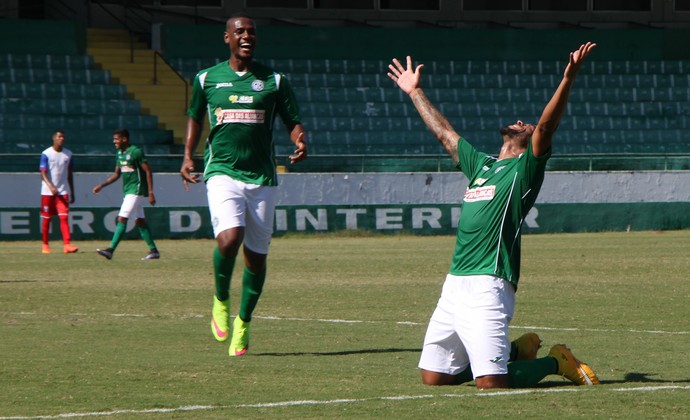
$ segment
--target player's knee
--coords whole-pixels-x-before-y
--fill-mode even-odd
[[[435,386],[448,385],[453,385],[457,383],[455,375],[451,375],[423,370],[422,369],[421,374],[422,383],[425,385]]]

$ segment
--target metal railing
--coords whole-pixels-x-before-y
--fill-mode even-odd
[[[303,173],[332,173],[450,172],[457,171],[448,155],[310,155],[308,159],[295,165],[290,165],[288,154],[279,154],[276,158],[277,164],[285,167],[288,172]],[[546,170],[550,172],[575,171],[580,172],[653,171],[690,171],[690,154],[625,155],[564,155],[554,156],[549,160]],[[113,155],[104,153],[86,154],[78,152],[78,145],[73,146],[77,172],[102,172],[111,170],[110,164]],[[0,167],[0,172],[35,172],[37,155],[41,152],[32,153],[0,153],[0,158],[5,162],[13,162]],[[173,154],[146,154],[156,172],[177,172],[182,162],[183,153]],[[203,167],[202,157],[196,155],[197,168],[200,172]]]
[[[186,113],[186,108],[188,103],[189,89],[189,84],[185,77],[172,66],[159,51],[154,51],[153,56],[153,84],[156,85],[158,84],[158,67],[157,63],[159,58],[170,70],[172,70],[179,80],[181,80],[184,85],[185,89],[185,97],[182,111]]]

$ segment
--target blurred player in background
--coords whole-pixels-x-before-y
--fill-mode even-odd
[[[56,214],[59,218],[60,228],[63,240],[63,253],[75,253],[79,248],[71,244],[70,228],[68,223],[69,213],[69,204],[74,203],[75,199],[73,181],[73,173],[72,152],[64,147],[65,136],[63,131],[58,130],[53,133],[52,138],[53,145],[42,152],[39,167],[42,181],[41,192],[42,248],[42,254],[50,254],[49,239],[51,220]]]
[[[469,185],[464,196],[453,259],[439,300],[428,326],[419,365],[423,383],[430,385],[450,385],[475,380],[477,388],[532,387],[549,374],[562,375],[579,385],[598,384],[598,378],[590,367],[575,358],[568,348],[560,344],[553,346],[547,356],[536,360],[536,350],[528,359],[512,361],[508,336],[508,325],[513,316],[515,299],[520,271],[521,230],[524,219],[534,203],[543,182],[546,163],[551,154],[552,139],[567,105],[569,94],[581,65],[596,44],[587,42],[571,53],[562,79],[553,96],[546,106],[536,126],[519,121],[500,130],[504,142],[497,159],[478,151],[455,131],[448,121],[430,102],[420,87],[420,72],[424,65],[413,67],[411,57],[407,57],[406,68],[395,58],[388,75],[410,98],[426,124],[468,179]]]
[[[149,253],[142,260],[159,259],[160,255],[145,219],[144,207],[146,200],[152,205],[157,204],[153,190],[153,180],[152,171],[142,150],[136,146],[129,143],[129,132],[125,129],[118,129],[113,132],[113,142],[117,150],[116,155],[116,164],[114,173],[102,183],[97,185],[93,189],[93,193],[97,194],[106,186],[116,181],[122,176],[123,180],[123,192],[124,198],[118,215],[116,228],[109,247],[104,249],[96,249],[97,253],[109,260],[113,257],[114,252],[125,233],[128,219],[133,217],[141,237],[149,247]]]
[[[229,337],[230,284],[236,257],[242,244],[245,264],[242,281],[242,296],[238,315],[234,320],[229,356],[241,356],[247,352],[249,344],[249,332],[252,315],[263,289],[266,275],[266,261],[273,229],[277,184],[274,146],[272,132],[275,117],[279,116],[289,131],[290,139],[296,147],[291,163],[299,162],[307,157],[307,143],[295,96],[285,76],[253,60],[257,39],[255,22],[245,15],[234,15],[227,20],[224,40],[230,49],[230,59],[201,71],[195,76],[188,115],[185,154],[180,172],[186,189],[189,183],[200,182],[192,158],[198,143],[205,113],[209,112],[210,133],[206,142],[203,179],[206,183],[209,208],[217,245],[213,255],[215,283],[211,324],[211,329],[215,339],[224,343]]]

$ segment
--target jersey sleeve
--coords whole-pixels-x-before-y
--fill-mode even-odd
[[[476,171],[478,166],[484,162],[486,156],[487,155],[478,151],[466,140],[461,136],[458,141],[458,163],[455,167],[464,173],[467,178],[471,181],[473,175]]]
[[[204,94],[203,83],[208,72],[200,72],[195,77],[192,86],[192,93],[188,110],[187,115],[195,121],[200,122],[205,115],[207,102]]]
[[[139,164],[143,163],[147,163],[147,160],[145,155],[142,149],[138,147],[137,147],[135,151],[134,152],[134,157],[135,161]]]
[[[536,180],[543,178],[547,162],[551,155],[551,148],[543,155],[538,157],[534,156],[531,140],[529,141],[527,150],[525,153],[526,157],[525,168],[526,180],[530,185]]]
[[[280,74],[280,83],[278,89],[277,109],[282,121],[289,130],[290,130],[296,125],[301,123],[301,117],[299,112],[299,108],[297,100],[293,90],[287,78],[282,74]]]
[[[39,170],[42,171],[47,171],[48,169],[49,163],[47,155],[44,153],[42,153],[40,159]]]

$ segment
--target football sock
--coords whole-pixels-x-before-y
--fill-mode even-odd
[[[114,251],[116,249],[124,234],[126,229],[126,223],[118,222],[109,247],[111,249]]]
[[[243,278],[242,296],[239,315],[242,320],[250,323],[252,314],[257,304],[265,282],[266,274],[266,266],[260,273],[254,273],[246,268],[244,269]]]
[[[142,239],[145,241],[148,246],[150,250],[152,250],[156,249],[156,247],[155,243],[152,238],[148,225],[143,225],[145,226],[138,226],[138,230]]]
[[[556,372],[558,364],[554,357],[546,356],[539,359],[515,361],[508,364],[508,372],[511,388],[522,388],[533,387],[545,377]]]
[[[66,215],[63,215],[59,216],[60,223],[60,227],[63,239],[64,244],[70,244],[71,241],[70,232],[68,221],[68,216]]]
[[[44,244],[48,244],[49,242],[50,225],[51,219],[49,218],[42,218],[42,239]]]
[[[235,263],[235,259],[234,257],[230,259],[222,255],[218,247],[217,246],[214,250],[213,260],[215,279],[216,296],[218,300],[223,301],[227,300],[229,297],[229,292],[232,275]]]
[[[469,365],[465,370],[460,373],[456,375],[456,384],[460,384],[472,381],[474,379],[472,371]],[[510,355],[509,362],[512,362],[517,356],[518,349],[516,344],[514,341],[510,343],[511,345]]]

